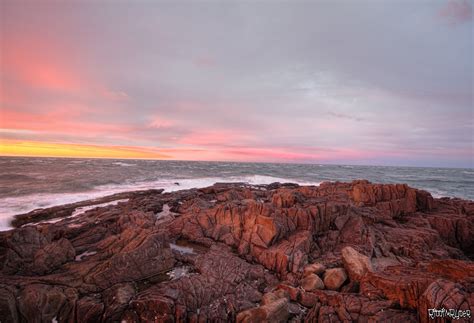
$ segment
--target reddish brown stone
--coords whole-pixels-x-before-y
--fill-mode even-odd
[[[41,321],[76,322],[114,321],[195,322],[218,321],[290,321],[294,322],[379,321],[411,322],[426,319],[427,309],[434,307],[453,307],[473,310],[474,202],[457,199],[433,199],[429,193],[398,184],[392,185],[374,184],[362,180],[349,183],[323,183],[318,187],[276,183],[265,186],[251,186],[244,184],[217,184],[211,187],[164,194],[160,191],[131,192],[103,198],[103,202],[126,197],[128,201],[105,207],[98,207],[74,217],[69,217],[77,207],[94,205],[99,201],[88,201],[36,211],[17,217],[15,224],[27,226],[0,233],[0,318],[6,321]],[[335,290],[319,289],[319,277],[326,268],[325,284]],[[56,223],[31,223],[56,218]],[[343,265],[350,279],[343,278]]]
[[[367,272],[372,272],[373,268],[370,259],[366,256],[361,254],[351,247],[346,247],[342,249],[341,253],[344,266],[351,280],[355,281],[359,281]]]
[[[301,287],[306,291],[312,291],[320,289],[324,289],[325,286],[321,278],[315,274],[309,274],[302,279],[301,283]]]
[[[315,264],[310,264],[305,267],[304,270],[304,276],[306,276],[310,274],[314,274],[319,275],[323,274],[326,269],[326,268],[323,264],[317,263],[313,263]]]
[[[342,268],[333,268],[331,269],[327,269],[324,274],[324,285],[329,289],[334,290],[338,290],[346,280],[347,276],[346,271]]]

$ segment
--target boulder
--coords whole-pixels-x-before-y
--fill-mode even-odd
[[[303,275],[306,276],[310,274],[314,274],[319,275],[323,274],[326,269],[326,268],[323,264],[317,263],[312,263],[314,264],[310,264],[304,267]]]
[[[331,269],[327,269],[324,274],[324,284],[328,289],[335,290],[339,290],[339,289],[344,283],[347,279],[347,275],[345,270],[342,268],[333,268]]]
[[[306,291],[312,291],[322,289],[324,289],[325,286],[323,282],[320,277],[315,274],[309,274],[302,279],[301,283],[301,287]]]
[[[239,313],[237,316],[236,321],[240,323],[250,323],[271,322],[282,323],[287,321],[290,314],[289,311],[289,303],[288,299],[282,298],[271,303],[255,308],[250,309]]]
[[[280,299],[285,298],[289,299],[289,293],[285,290],[282,289],[278,289],[272,292],[269,292],[263,295],[260,304],[263,305],[269,304],[274,302]]]
[[[342,259],[344,266],[351,280],[355,281],[359,281],[368,271],[372,272],[373,270],[372,263],[368,257],[358,252],[352,247],[346,247],[341,250]]]
[[[77,291],[71,288],[65,288],[57,286],[51,286],[44,284],[32,284],[25,287],[20,294],[18,305],[19,313],[29,322],[50,322],[54,320],[61,321],[74,317],[75,305],[78,298],[78,294]]]

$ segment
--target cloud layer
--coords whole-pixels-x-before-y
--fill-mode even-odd
[[[65,2],[7,1],[0,3],[1,88],[0,137],[7,144],[26,142],[46,147],[51,144],[114,147],[135,147],[149,156],[178,159],[416,165],[473,167],[474,118],[473,113],[473,39],[472,0],[433,1],[390,1],[380,4],[370,1],[328,1],[275,3],[265,2],[234,2],[218,3],[196,2]]]

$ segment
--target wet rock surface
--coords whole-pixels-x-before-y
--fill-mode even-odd
[[[206,188],[167,193],[157,190],[123,193],[101,199],[34,211],[17,217],[13,223],[18,228],[0,233],[0,322],[203,322],[207,321],[264,322],[323,322],[370,321],[429,322],[428,309],[441,308],[471,311],[471,322],[474,311],[474,202],[457,199],[433,199],[429,193],[401,185],[372,184],[366,181],[356,181],[349,183],[323,183],[319,187],[277,183],[268,185],[219,184]]]

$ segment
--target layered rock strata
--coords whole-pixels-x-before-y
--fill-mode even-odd
[[[429,309],[452,309],[472,315],[463,319],[470,322],[474,313],[474,202],[450,198],[434,199],[429,193],[402,185],[373,184],[366,181],[356,181],[349,183],[324,183],[317,187],[277,183],[264,186],[251,186],[244,184],[219,184],[206,188],[164,193],[160,190],[132,192],[97,200],[40,210],[17,216],[14,222],[17,228],[0,234],[0,322],[151,322],[226,322],[325,322],[370,321],[429,322]]]

